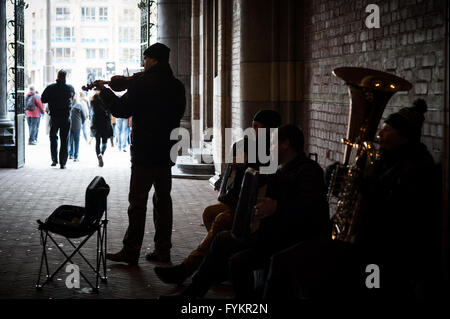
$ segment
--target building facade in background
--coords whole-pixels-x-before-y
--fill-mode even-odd
[[[50,45],[52,61],[51,65],[55,76],[58,70],[64,68],[68,73],[68,81],[78,90],[85,84],[97,79],[109,79],[112,75],[121,74],[127,75],[127,70],[131,74],[139,70],[141,65],[140,42],[140,11],[137,0],[50,0],[51,19],[50,23],[51,35]],[[46,1],[31,0],[26,11],[26,82],[27,86],[34,85],[39,92],[46,86],[45,79],[47,20],[47,10]]]

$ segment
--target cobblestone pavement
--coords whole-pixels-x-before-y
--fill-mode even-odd
[[[153,237],[152,204],[150,199],[148,207],[146,230],[139,266],[131,267],[121,264],[108,262],[108,283],[100,285],[100,292],[97,296],[86,292],[87,283],[81,278],[81,289],[68,289],[65,284],[67,274],[62,270],[53,282],[44,287],[42,291],[36,291],[35,286],[38,272],[41,249],[36,219],[44,220],[54,209],[63,204],[84,206],[85,189],[91,180],[98,175],[103,176],[111,188],[108,200],[108,251],[115,252],[121,248],[121,242],[128,223],[127,214],[130,171],[129,152],[120,152],[109,143],[104,157],[105,167],[99,168],[95,154],[94,143],[89,144],[81,138],[79,162],[68,161],[66,170],[50,166],[49,141],[42,124],[38,145],[32,146],[26,145],[26,166],[20,169],[0,169],[0,298],[156,298],[160,295],[174,292],[179,288],[162,283],[155,275],[153,269],[155,265],[145,260],[144,255],[153,249]],[[174,214],[172,260],[174,264],[180,262],[199,242],[206,232],[200,218],[204,207],[215,202],[217,194],[206,181],[179,179],[173,179],[172,197]],[[230,285],[226,283],[212,288],[207,297],[212,299],[231,297]],[[50,266],[52,269],[63,260],[63,256],[54,247],[48,251]],[[95,238],[91,238],[84,251],[86,256],[94,256]],[[74,259],[76,265],[78,260],[80,268],[90,279],[87,266],[80,259]],[[66,248],[68,244],[63,237],[57,237],[58,243]]]

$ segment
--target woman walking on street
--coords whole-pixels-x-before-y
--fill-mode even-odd
[[[110,137],[113,136],[113,129],[111,123],[111,114],[103,104],[99,97],[99,92],[96,92],[92,98],[91,103],[93,114],[91,126],[91,134],[96,140],[95,148],[100,168],[104,166],[103,156],[107,147],[107,142]]]

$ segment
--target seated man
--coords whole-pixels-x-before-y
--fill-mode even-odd
[[[234,179],[224,195],[218,197],[219,203],[206,207],[202,215],[203,222],[208,232],[198,247],[187,256],[181,264],[170,267],[155,267],[154,270],[157,275],[163,282],[170,283],[180,284],[197,270],[208,250],[212,241],[217,233],[222,231],[231,229],[233,222],[234,213],[239,197],[242,180],[247,167],[251,167],[258,169],[259,163],[247,163],[248,139],[237,141],[233,146],[233,163],[229,164],[235,169]],[[252,125],[257,138],[258,129],[264,128],[268,130],[279,127],[281,123],[280,115],[276,111],[270,110],[261,110],[255,114]],[[236,163],[235,158],[240,151],[244,151],[244,163]],[[266,136],[270,137],[270,132],[266,132]],[[271,144],[267,143],[267,150]]]
[[[279,128],[272,136],[272,154],[278,154],[278,161],[281,165],[268,186],[267,197],[259,198],[255,208],[255,217],[260,220],[260,228],[252,234],[249,240],[243,242],[236,240],[229,231],[220,232],[215,238],[207,254],[198,270],[192,278],[192,282],[181,294],[165,296],[161,298],[191,298],[202,297],[214,283],[228,279],[229,274],[237,297],[254,297],[253,270],[268,267],[271,256],[275,253],[303,240],[329,237],[331,233],[325,183],[323,176],[323,171],[315,161],[308,159],[304,152],[304,137],[302,132],[297,126],[287,125]]]
[[[353,244],[336,240],[329,240],[304,242],[272,257],[272,262],[268,280],[266,284],[265,295],[267,299],[286,298],[321,299],[335,296],[337,286],[341,297],[360,297],[397,299],[420,297],[424,290],[433,281],[428,278],[438,273],[439,239],[439,220],[436,205],[440,201],[436,197],[439,180],[436,176],[433,159],[425,145],[420,142],[421,131],[427,106],[424,100],[415,100],[413,107],[404,108],[388,116],[379,134],[380,160],[374,168],[373,173],[358,183],[362,198],[356,239]],[[373,282],[377,284],[377,289],[368,289],[366,281],[370,274],[374,274],[380,279]],[[379,268],[377,272],[365,270],[368,265],[375,265]]]

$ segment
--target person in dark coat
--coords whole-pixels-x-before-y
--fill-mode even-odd
[[[59,153],[59,158],[60,168],[65,169],[68,156],[68,138],[70,127],[70,113],[75,92],[73,87],[66,83],[66,71],[60,70],[57,78],[56,83],[47,86],[42,94],[41,99],[42,103],[48,103],[50,119],[50,142],[52,162],[51,166],[56,166],[58,162],[58,131],[61,142]]]
[[[401,299],[422,298],[425,290],[429,292],[433,276],[438,272],[439,240],[438,193],[439,178],[436,173],[433,159],[425,145],[420,142],[421,131],[427,106],[425,100],[417,99],[414,104],[388,116],[379,132],[380,158],[373,169],[372,173],[358,181],[361,198],[357,230],[354,243],[331,240],[303,242],[290,249],[272,257],[271,270],[265,292],[266,299],[282,299],[289,298],[318,299],[335,297],[337,289],[341,298],[377,298],[397,300]]]
[[[255,298],[253,271],[262,268],[268,267],[272,255],[303,240],[325,238],[331,236],[328,206],[326,198],[326,188],[322,169],[316,162],[308,158],[304,152],[304,137],[302,132],[296,125],[286,125],[278,128],[278,134],[273,135],[273,154],[277,153],[281,166],[268,186],[266,197],[259,198],[255,208],[254,217],[260,221],[259,229],[246,241],[240,241],[234,238],[230,231],[220,232],[215,238],[206,257],[192,278],[192,283],[180,294],[161,296],[163,298],[195,298],[204,296],[213,284],[227,279],[231,280],[237,298]]]
[[[436,178],[436,170],[432,156],[420,139],[427,105],[423,99],[417,99],[411,107],[403,108],[399,112],[389,115],[379,133],[379,140],[381,152],[381,158],[372,175],[362,183],[361,188],[363,198],[360,227],[355,244],[363,254],[363,260],[379,265],[382,288],[374,295],[392,298],[415,298],[417,285],[422,285],[433,266],[436,252],[432,252],[438,241],[435,237],[438,232],[436,224],[439,178]]]
[[[93,115],[91,125],[91,135],[95,138],[96,142],[95,147],[96,153],[100,167],[103,167],[104,163],[103,156],[106,150],[107,146],[107,142],[110,137],[113,136],[113,130],[111,122],[111,113],[100,98],[98,92],[92,96],[91,105],[93,111]]]
[[[173,129],[178,128],[186,106],[186,95],[184,86],[179,80],[175,78],[169,64],[170,49],[162,43],[155,43],[144,51],[144,72],[134,76],[128,84],[127,92],[120,98],[109,89],[99,85],[100,90],[100,97],[116,118],[128,118],[133,115],[130,152],[132,162],[128,212],[129,220],[129,225],[123,240],[123,249],[116,254],[107,254],[107,259],[118,262],[123,262],[137,265],[144,236],[148,195],[154,184],[155,190],[153,197],[153,218],[155,226],[155,250],[145,256],[148,261],[170,262],[170,256],[172,228],[172,200],[170,195],[172,183],[171,167],[176,163],[176,158],[171,158],[171,148],[177,143],[169,138]],[[123,78],[113,77],[112,82],[120,82]]]
[[[246,137],[233,144],[232,150],[233,154],[233,163],[229,163],[231,171],[230,176],[223,187],[218,197],[219,203],[206,207],[202,215],[203,222],[208,232],[199,245],[186,257],[182,263],[171,267],[155,267],[154,271],[163,282],[170,283],[180,284],[194,273],[198,268],[207,253],[212,241],[217,233],[226,230],[230,230],[233,224],[234,214],[239,198],[242,183],[246,169],[249,167],[259,170],[260,163],[248,163],[248,159],[249,143],[254,143]],[[270,128],[276,128],[280,126],[281,120],[279,113],[273,110],[260,110],[255,115],[252,122],[252,126],[257,136],[258,129],[266,129],[269,141],[266,145],[268,151],[270,147]],[[239,156],[238,152],[244,152],[244,163],[236,163]],[[257,155],[256,146],[255,149]]]

